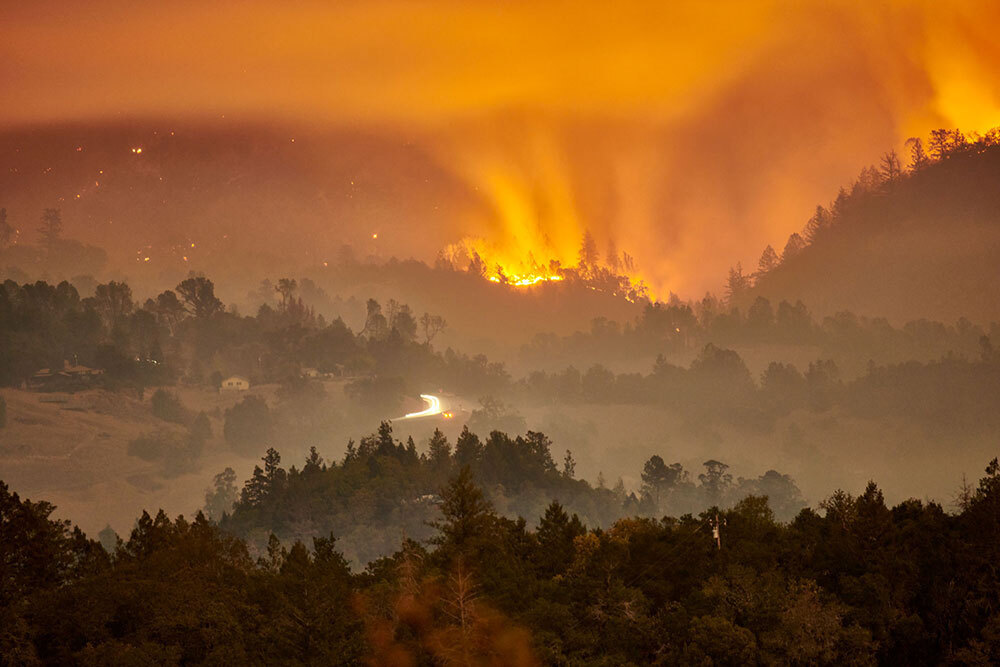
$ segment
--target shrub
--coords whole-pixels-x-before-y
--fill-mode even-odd
[[[203,443],[212,437],[212,431],[211,424],[207,415],[204,411],[200,411],[190,426],[190,435],[192,439]]]
[[[144,433],[130,442],[127,450],[128,454],[146,461],[153,461],[163,458],[179,446],[179,439],[173,432],[159,430],[149,433]]]
[[[181,433],[167,430],[159,430],[151,433],[145,433],[134,439],[128,445],[128,454],[146,461],[159,461],[162,465],[161,473],[166,477],[174,477],[197,469],[197,463],[203,447],[203,441]]]
[[[152,411],[153,415],[165,421],[181,424],[187,422],[187,413],[180,400],[177,396],[161,388],[154,393],[151,400]]]
[[[273,419],[265,399],[250,394],[225,412],[224,433],[225,439],[239,451],[248,454],[258,453],[270,439],[273,426]]]

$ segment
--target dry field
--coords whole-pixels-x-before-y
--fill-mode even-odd
[[[132,394],[93,390],[74,393],[40,393],[3,388],[0,393],[7,401],[8,426],[0,431],[0,478],[23,497],[54,503],[57,517],[70,519],[93,536],[108,523],[121,535],[126,536],[141,511],[163,508],[172,515],[190,515],[203,504],[204,492],[215,474],[227,466],[233,467],[241,481],[249,475],[256,461],[234,453],[223,440],[221,414],[238,399],[238,395],[198,389],[181,389],[178,394],[189,409],[205,411],[210,417],[214,436],[205,446],[199,471],[166,480],[161,474],[162,465],[127,455],[128,442],[142,433],[171,426],[151,415],[149,400],[153,390],[147,390],[144,402]],[[266,386],[257,392],[268,394]]]

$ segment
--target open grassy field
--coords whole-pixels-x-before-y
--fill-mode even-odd
[[[127,454],[128,443],[141,433],[161,428],[182,428],[167,424],[151,415],[148,390],[144,402],[134,395],[97,390],[72,393],[38,393],[4,388],[0,393],[7,401],[8,425],[0,431],[0,478],[21,495],[33,499],[44,499],[56,505],[58,517],[71,519],[92,535],[109,523],[119,534],[127,533],[141,510],[162,508],[173,514],[190,514],[202,504],[202,498],[215,473],[230,465],[242,479],[251,471],[255,461],[235,454],[222,439],[222,412],[238,399],[235,395],[195,389],[180,390],[182,400],[190,409],[203,410],[209,415],[214,436],[206,443],[199,470],[167,480],[161,473],[159,463],[145,461]]]

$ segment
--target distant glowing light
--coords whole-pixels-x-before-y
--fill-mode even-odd
[[[187,262],[188,261],[188,257],[186,256],[184,256],[182,257],[183,261]]]
[[[81,146],[77,146],[75,150],[78,152],[82,152],[83,151],[83,147]]]
[[[144,257],[144,262],[150,262],[150,257],[146,256],[148,257]]]
[[[442,413],[440,400],[437,396],[420,394],[420,398],[428,404],[426,409],[418,412],[409,413],[404,416],[404,419],[409,419],[435,415]]]
[[[192,248],[196,248],[195,243],[191,243],[190,246]]]
[[[378,239],[378,235],[377,233],[373,233],[372,235],[372,239],[376,240]]]
[[[141,147],[134,147],[130,150],[135,154],[141,154],[143,150]]]

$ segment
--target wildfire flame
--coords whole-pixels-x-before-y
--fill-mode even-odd
[[[482,276],[490,282],[512,288],[526,288],[565,281],[581,283],[589,289],[622,297],[631,302],[651,297],[646,284],[634,274],[634,268],[628,255],[624,254],[625,262],[613,268],[595,263],[590,264],[579,262],[564,267],[559,260],[551,259],[546,266],[534,261],[534,253],[529,251],[526,259],[507,259],[502,253],[494,252],[491,245],[482,239],[467,238],[446,248],[442,255],[455,269],[463,269]]]
[[[471,223],[478,232],[446,247],[440,255],[454,267],[478,274],[491,282],[514,288],[527,288],[561,282],[582,282],[594,289],[634,300],[648,295],[646,284],[637,273],[634,262],[626,253],[619,254],[609,231],[601,240],[608,250],[602,254],[588,228],[591,221],[581,214],[579,195],[565,152],[550,130],[544,127],[517,125],[500,129],[488,136],[465,136],[460,148],[449,153],[450,161],[459,168],[455,172],[485,199],[485,215]]]

